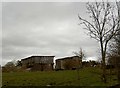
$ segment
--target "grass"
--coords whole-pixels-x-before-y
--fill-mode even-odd
[[[0,70],[0,88],[2,85],[2,76],[1,67]]]
[[[42,71],[34,72],[19,72],[7,73],[3,73],[2,76],[3,80],[2,78],[2,85],[5,86],[45,86],[49,85],[58,86],[109,86],[117,84],[116,76],[114,75],[112,75],[111,80],[108,74],[107,78],[108,76],[108,82],[106,84],[102,82],[101,81],[100,76],[101,78],[101,69],[97,68],[93,68],[89,67],[90,68],[84,68],[80,70],[79,71],[80,80],[78,80],[78,75],[76,70],[57,71],[48,71],[44,72],[46,71],[40,72]]]

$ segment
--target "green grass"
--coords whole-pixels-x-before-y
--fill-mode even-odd
[[[102,82],[101,81],[100,76],[101,78],[101,70],[98,68],[84,68],[80,70],[79,71],[80,80],[78,80],[78,75],[76,70],[57,71],[50,71],[50,72],[48,71],[44,72],[46,71],[40,72],[42,71],[34,72],[19,72],[7,73],[3,73],[2,76],[2,82],[3,86],[44,86],[48,85],[61,86],[108,86],[117,84],[116,76],[114,75],[113,74],[111,78],[111,82],[110,83],[110,78],[108,75],[108,82],[106,84]]]

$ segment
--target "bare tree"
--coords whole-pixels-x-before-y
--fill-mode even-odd
[[[79,57],[81,64],[80,62],[82,68],[82,61],[85,57],[85,53],[84,53],[82,48],[79,48],[81,49],[77,52],[73,52],[75,55]]]
[[[5,67],[15,67],[15,65],[13,61],[9,61],[11,62],[7,62],[5,65]]]
[[[120,21],[118,27],[119,25],[118,29],[119,29],[118,35],[116,41],[117,45],[117,49],[118,53],[117,51],[118,56],[117,54],[118,58],[118,62],[117,69],[118,81],[120,84]],[[116,2],[118,10],[118,16],[120,20],[120,1],[118,2]]]
[[[78,15],[79,19],[82,22],[80,23],[85,25],[85,29],[88,30],[88,34],[89,34],[91,38],[93,38],[99,42],[100,46],[101,55],[102,59],[102,69],[103,67],[102,80],[105,84],[106,82],[106,71],[105,67],[106,65],[105,61],[107,48],[109,42],[116,34],[118,30],[120,19],[119,19],[117,10],[116,5],[113,5],[116,3],[102,2],[96,2],[92,3],[87,3],[86,8],[87,6],[88,15],[89,13],[90,20],[87,20]]]
[[[22,66],[22,62],[19,60],[16,61],[16,66]]]
[[[77,52],[72,52],[77,56],[78,56],[80,60],[80,64],[77,69],[77,76],[78,80],[80,80],[79,69],[83,67],[82,65],[82,61],[85,57],[85,53],[83,51],[81,47],[80,50]]]
[[[109,54],[108,52],[109,59],[107,60],[111,63],[109,64],[113,64],[116,68],[116,71],[118,79],[119,84],[120,83],[120,24],[118,28],[119,30],[117,33],[117,36],[115,36],[110,45],[109,50]],[[120,2],[116,2],[116,6],[117,4],[119,19],[120,17]]]

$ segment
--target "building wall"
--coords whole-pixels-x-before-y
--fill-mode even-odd
[[[34,62],[37,63],[53,63],[53,57],[45,56],[41,56],[43,57],[35,57]]]
[[[22,64],[22,67],[27,68],[31,68],[31,70],[36,70],[34,71],[39,70],[41,71],[46,70],[53,70],[53,60],[54,56],[34,56],[24,59],[21,60]]]
[[[79,57],[74,56],[74,57],[63,58],[61,59],[56,60],[56,69],[63,69],[67,70],[75,68],[73,69],[75,69],[79,67],[81,67],[79,66],[83,63],[82,62]]]
[[[62,69],[61,66],[61,60],[56,60],[56,64],[55,68],[58,69]]]
[[[53,70],[53,64],[43,64],[38,63],[34,64],[31,70],[34,71],[49,71]]]

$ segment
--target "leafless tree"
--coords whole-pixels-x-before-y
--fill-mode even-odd
[[[80,62],[81,66],[82,68],[82,61],[85,57],[85,54],[82,48],[79,48],[81,49],[77,52],[78,51],[73,52],[74,54],[80,58],[80,59],[81,64]]]
[[[77,76],[78,80],[80,80],[79,69],[83,67],[82,65],[82,61],[85,57],[85,53],[84,53],[82,48],[80,48],[80,50],[78,52],[74,51],[76,52],[72,52],[77,56],[78,56],[80,60],[80,64],[77,69]]]
[[[109,47],[109,51],[108,55],[109,57],[108,62],[109,60],[110,64],[114,64],[115,68],[116,66],[116,71],[118,79],[119,84],[120,83],[120,24],[118,28],[119,30],[117,33],[117,36],[115,36],[111,43]],[[116,6],[117,4],[119,19],[120,17],[120,2],[116,2]]]
[[[99,42],[100,46],[101,55],[102,59],[102,69],[103,67],[102,80],[105,84],[107,80],[106,77],[106,71],[105,67],[106,65],[105,61],[107,48],[109,42],[116,34],[118,30],[120,19],[118,15],[118,10],[115,9],[117,9],[115,4],[117,3],[111,2],[112,3],[108,2],[102,2],[104,1],[100,2],[87,3],[87,5],[86,5],[90,20],[89,20],[82,18],[79,14],[78,16],[80,21],[81,21],[80,25],[81,24],[85,25],[85,29],[88,30],[88,34],[89,34],[91,38],[93,38]]]

